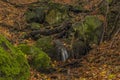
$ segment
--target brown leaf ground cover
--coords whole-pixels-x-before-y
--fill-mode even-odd
[[[44,79],[49,80],[120,80],[120,61],[119,63],[120,59],[120,35],[119,33],[117,37],[116,35],[116,40],[112,46],[111,45],[113,40],[108,41],[103,43],[99,46],[95,47],[94,49],[90,51],[88,55],[84,56],[82,59],[74,60],[70,60],[69,62],[63,63],[56,63],[60,66],[61,65],[64,65],[61,67],[57,67],[57,70],[54,72],[50,74],[44,74],[40,75],[42,74],[36,71],[32,70],[31,71],[31,79],[29,80],[40,80]]]
[[[89,54],[80,59],[74,60],[69,60],[66,62],[54,62],[53,65],[54,65],[56,70],[54,72],[50,72],[49,74],[42,73],[35,70],[31,69],[31,73],[30,80],[120,80],[120,33],[119,33],[110,40],[102,43],[98,46],[93,46],[93,50],[90,51]],[[25,41],[29,43],[33,42],[35,42],[29,39],[27,40],[22,40],[19,38],[23,32],[21,31],[18,32],[18,30],[23,29],[26,24],[24,18],[24,13],[27,8],[28,7],[21,8],[17,8],[8,3],[4,2],[1,0],[0,3],[0,34],[4,34],[11,42],[12,40],[14,44],[17,44],[23,41]],[[37,0],[11,0],[11,2],[19,4],[24,4],[36,1]],[[98,0],[92,0],[90,3],[85,5],[85,8],[90,8],[97,3]],[[62,2],[71,3],[72,0],[62,0]],[[60,2],[60,0],[55,0],[56,2]],[[88,1],[90,0],[86,0]]]

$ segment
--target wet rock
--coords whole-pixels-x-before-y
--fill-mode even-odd
[[[68,59],[69,55],[67,50],[64,45],[64,43],[63,43],[59,40],[54,40],[54,42],[56,53],[57,59],[61,61],[66,61]]]
[[[90,49],[90,46],[84,42],[79,40],[75,41],[72,45],[72,47],[73,53],[71,55],[73,56],[70,56],[76,59],[78,59],[87,54],[87,53]]]
[[[52,60],[56,60],[65,61],[67,60],[69,55],[68,54],[67,50],[64,46],[64,42],[63,44],[62,42],[58,40],[54,40],[50,37],[44,37],[42,38],[41,38],[37,41],[36,46],[41,49],[45,52],[50,56]]]

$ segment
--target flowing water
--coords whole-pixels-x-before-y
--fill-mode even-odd
[[[61,55],[62,61],[66,61],[67,58],[68,60],[68,53],[66,49],[65,48],[61,48]]]
[[[66,48],[64,47],[63,43],[59,40],[56,40],[54,41],[55,45],[56,49],[57,47],[57,52],[58,56],[62,61],[66,61],[67,60],[69,56],[68,57],[68,52]]]

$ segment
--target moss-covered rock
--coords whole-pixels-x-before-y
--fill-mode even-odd
[[[55,47],[53,43],[53,39],[49,36],[45,36],[47,37],[43,37],[37,40],[36,44],[36,48],[37,46],[39,49],[43,49],[41,50],[45,52],[51,57],[52,60],[56,59],[56,54],[57,56],[56,52],[57,53],[55,49]]]
[[[84,21],[83,23],[79,22],[74,25],[73,26],[74,31],[77,32],[77,36],[81,39],[82,39],[87,42],[90,43],[96,43],[97,44],[98,43],[102,33],[103,29],[102,25],[102,21],[101,21],[95,16],[87,16]]]
[[[44,25],[42,24],[36,23],[34,22],[30,24],[31,26],[30,25],[31,29],[36,30],[44,27]]]
[[[37,47],[41,49],[47,53],[51,53],[49,52],[54,51],[54,47],[52,41],[53,39],[52,38],[48,36],[49,37],[44,37],[37,40],[36,44],[36,48]]]
[[[41,23],[47,23],[51,25],[52,24],[56,24],[61,22],[67,19],[68,17],[68,13],[67,15],[68,11],[67,13],[68,9],[67,6],[57,3],[45,3],[45,4],[44,6],[41,2],[41,4],[35,4],[40,6],[38,7],[33,7],[29,8],[27,12],[26,13],[26,19],[28,23],[34,22]]]
[[[49,56],[39,48],[35,47],[36,46],[31,46],[24,44],[20,44],[18,47],[19,49],[27,55],[28,55],[32,58],[29,59],[29,63],[31,66],[32,67],[38,70],[42,70],[46,69],[50,67],[50,64],[51,60]]]
[[[17,46],[24,54],[29,55],[34,55],[39,53],[39,49],[38,48],[34,46],[30,46],[26,44],[21,44]]]
[[[112,3],[113,0],[106,0],[109,4]]]
[[[45,19],[45,13],[47,9],[47,7],[41,6],[43,7],[30,8],[26,13],[26,20],[28,23],[35,22],[40,23],[44,23]]]
[[[29,69],[30,69],[27,61],[24,55],[20,50],[16,48],[7,41],[9,40],[5,39],[1,34],[0,36],[0,80],[27,80],[30,74]]]
[[[50,58],[46,53],[41,50],[38,52],[40,53],[35,55],[33,60],[33,64],[32,64],[35,69],[39,70],[43,70],[49,68],[50,66],[51,59]]]
[[[65,9],[53,8],[50,10],[49,11],[45,18],[46,22],[48,22],[50,24],[56,24],[60,23],[66,19],[67,19],[68,15],[67,16],[67,11]]]

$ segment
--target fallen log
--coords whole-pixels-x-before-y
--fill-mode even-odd
[[[34,36],[39,34],[42,35],[47,36],[56,34],[67,31],[68,30],[69,30],[72,25],[70,22],[66,21],[64,22],[59,26],[52,29],[47,29],[35,30],[31,32],[26,36],[29,37],[34,37]]]

